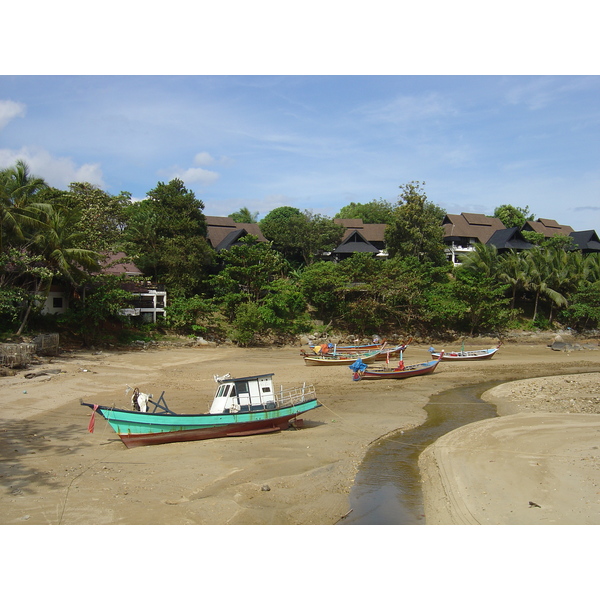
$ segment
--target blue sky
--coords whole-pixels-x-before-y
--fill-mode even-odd
[[[471,212],[490,214],[501,204],[528,207],[538,217],[554,219],[577,230],[594,229],[600,234],[600,76],[420,75],[281,75],[118,76],[92,75],[4,75],[0,77],[0,167],[10,166],[20,157],[52,185],[64,189],[73,181],[90,181],[113,195],[123,190],[140,199],[159,182],[178,177],[205,203],[205,215],[227,215],[244,206],[263,217],[277,206],[292,206],[331,216],[350,202],[366,203],[376,198],[396,202],[401,184],[424,180],[427,198],[450,213]]]

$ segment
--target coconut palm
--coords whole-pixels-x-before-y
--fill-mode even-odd
[[[583,278],[593,283],[600,280],[600,253],[591,253],[586,256],[583,260]]]
[[[558,285],[562,275],[553,274],[553,269],[557,268],[557,258],[553,256],[554,252],[552,249],[541,247],[534,247],[525,254],[526,279],[525,288],[534,292],[535,296],[534,306],[533,321],[536,319],[538,310],[539,300],[541,296],[545,296],[552,302],[558,306],[565,306],[567,303],[567,299],[552,286]]]
[[[37,193],[48,187],[44,180],[31,174],[27,165],[24,161],[18,160],[14,167],[10,167],[0,171],[0,253],[5,247],[7,240],[7,236],[12,236],[18,240],[24,240],[23,227],[28,226],[34,228],[40,224],[36,214],[37,205],[34,200]]]
[[[504,283],[508,283],[511,287],[511,303],[510,308],[514,309],[517,291],[525,286],[526,279],[525,264],[523,256],[512,250],[500,256],[498,271],[498,279]]]
[[[489,277],[495,277],[499,269],[499,256],[496,246],[477,243],[474,247],[475,249],[466,256],[461,262],[462,267]]]
[[[56,205],[51,205],[44,213],[44,227],[35,237],[33,241],[34,245],[48,262],[51,267],[55,269],[68,281],[74,284],[84,278],[88,271],[96,271],[100,269],[99,261],[100,257],[98,253],[85,248],[85,235],[78,227],[80,214],[77,210],[69,209]]]

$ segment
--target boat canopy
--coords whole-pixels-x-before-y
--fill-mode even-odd
[[[252,377],[232,378],[214,378],[221,382],[217,389],[209,412],[213,414],[220,413],[233,413],[249,411],[255,409],[275,407],[275,397],[271,373]]]

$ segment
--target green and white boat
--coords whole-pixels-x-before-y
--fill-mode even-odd
[[[156,403],[145,393],[141,410],[128,410],[82,402],[80,403],[93,409],[88,430],[93,433],[95,416],[97,412],[106,420],[128,448],[149,445],[235,436],[243,436],[280,431],[292,425],[301,426],[302,422],[296,418],[305,412],[319,407],[314,386],[305,384],[300,387],[275,391],[271,374],[234,378],[228,374],[222,377],[215,377],[218,387],[208,413],[194,414],[176,414],[167,407],[163,392]],[[147,407],[153,407],[152,412],[143,410]]]

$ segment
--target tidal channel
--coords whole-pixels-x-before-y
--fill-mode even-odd
[[[433,396],[425,407],[428,416],[425,422],[417,428],[387,436],[373,445],[368,451],[360,468],[349,496],[351,511],[337,523],[342,525],[412,525],[425,524],[422,494],[418,464],[419,454],[430,444],[446,433],[467,424],[497,416],[496,407],[481,400],[481,394],[500,382],[488,382],[482,384],[467,386],[445,391]]]

